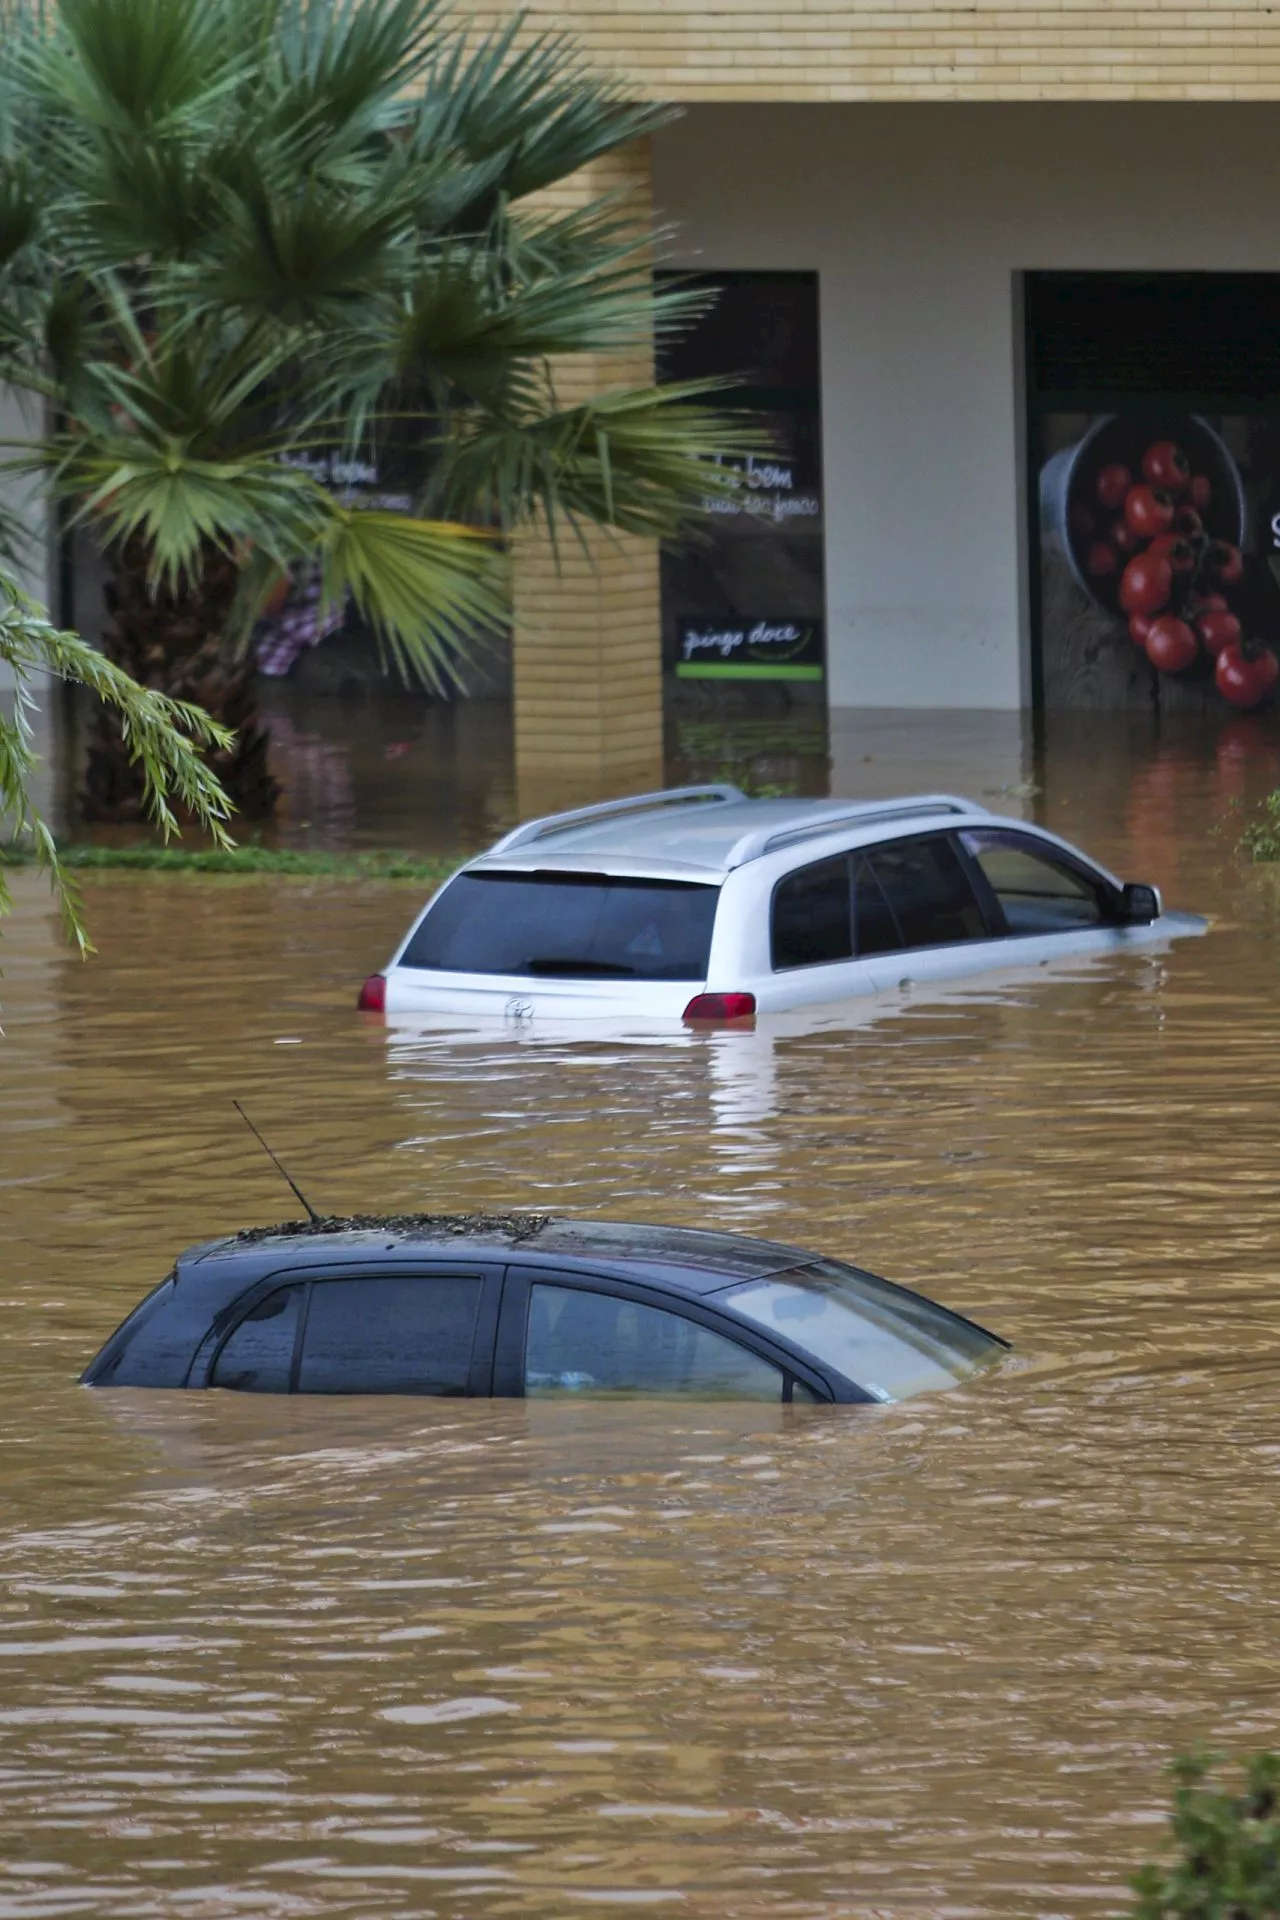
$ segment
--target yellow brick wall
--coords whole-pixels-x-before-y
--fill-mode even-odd
[[[649,5],[610,4],[610,0],[533,0],[528,10],[532,27],[567,26],[596,63],[615,71],[653,97],[680,102],[721,101],[1269,99],[1280,96],[1280,8],[1267,5],[1136,6],[1072,0],[1030,0],[1021,5],[927,6],[856,0],[838,7],[825,0],[708,0],[651,0]],[[486,15],[491,22],[506,16],[501,7]]]
[[[570,529],[561,527],[555,544],[544,531],[530,529],[518,536],[514,549],[513,638],[517,803],[523,816],[580,801],[662,785],[662,705],[658,555],[655,543],[590,531],[584,545]],[[575,197],[619,191],[633,202],[638,223],[652,223],[649,143],[639,143],[602,161],[560,189],[554,199],[566,205]],[[576,356],[553,369],[558,397],[567,406],[608,387],[650,384],[654,374],[650,349],[609,356]]]

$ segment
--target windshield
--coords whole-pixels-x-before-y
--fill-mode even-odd
[[[760,1281],[720,1296],[740,1314],[809,1351],[881,1401],[893,1401],[962,1380],[999,1357],[1004,1345],[985,1331],[950,1314],[925,1299],[841,1263],[823,1261]]]
[[[704,981],[719,890],[717,886],[679,881],[552,871],[530,873],[497,871],[461,873],[434,900],[400,959],[402,966],[443,971],[529,976]]]

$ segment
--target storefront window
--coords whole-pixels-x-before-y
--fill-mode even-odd
[[[737,382],[723,400],[727,409],[749,411],[759,417],[768,451],[758,459],[734,460],[744,482],[733,503],[716,501],[705,536],[663,548],[662,601],[665,664],[681,680],[823,682],[825,666],[824,563],[817,277],[802,273],[726,273],[698,277],[716,294],[714,307],[682,337],[665,345],[659,370],[664,381],[720,376]]]
[[[1274,397],[1274,343],[1280,323],[1280,275],[1079,273],[1029,275],[1026,282],[1028,415],[1033,497],[1032,636],[1039,702],[1047,710],[1229,711],[1273,706],[1280,677],[1280,407]]]

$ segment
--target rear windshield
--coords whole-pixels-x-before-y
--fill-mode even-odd
[[[802,1347],[884,1402],[958,1382],[1000,1357],[1004,1344],[982,1329],[917,1295],[839,1262],[818,1261],[720,1296],[740,1314]]]
[[[529,976],[703,981],[706,973],[719,887],[699,883],[551,871],[520,873],[495,871],[458,874],[438,896],[415,931],[399,965],[430,970]]]

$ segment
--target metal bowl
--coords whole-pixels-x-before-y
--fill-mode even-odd
[[[1100,580],[1087,573],[1087,547],[1101,534],[1080,534],[1073,526],[1073,508],[1098,513],[1095,490],[1098,475],[1108,464],[1121,463],[1139,480],[1143,454],[1155,441],[1172,440],[1186,452],[1194,471],[1209,478],[1213,499],[1204,519],[1208,534],[1243,547],[1248,530],[1244,487],[1235,462],[1218,432],[1201,416],[1142,417],[1131,415],[1100,416],[1077,443],[1054,454],[1042,468],[1040,484],[1041,541],[1044,548],[1062,554],[1075,578],[1093,603],[1122,619],[1117,596],[1120,574]]]

